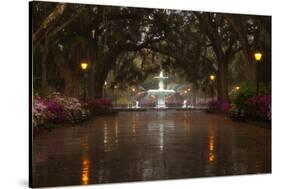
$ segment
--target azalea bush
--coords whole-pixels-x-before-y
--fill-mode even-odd
[[[47,123],[57,123],[70,122],[72,123],[77,122],[88,117],[90,113],[85,104],[82,104],[78,99],[61,95],[60,93],[55,92],[48,95],[48,96],[44,98],[37,95],[34,97],[33,110],[33,123],[35,127],[37,126],[41,126]]]
[[[231,117],[235,118],[239,118],[243,117],[249,119],[261,120],[270,121],[271,119],[271,95],[265,95],[261,96],[257,96],[251,97],[240,103],[239,105],[233,104],[231,110],[230,108],[230,113]]]
[[[37,96],[34,98],[33,111],[33,125],[36,126],[43,125],[46,121],[54,119],[55,115],[51,112],[48,109],[48,107],[45,100],[42,98]]]
[[[252,97],[246,100],[244,104],[245,110],[249,115],[247,115],[253,118],[264,119],[272,120],[271,119],[271,95],[266,95],[262,96]]]
[[[256,96],[256,85],[254,84],[248,83],[246,82],[241,84],[239,91],[235,91],[235,90],[231,92],[230,97],[231,102],[237,105],[238,106],[242,106],[246,104],[244,102],[248,99]],[[261,83],[259,85],[259,95],[262,96],[271,95],[271,86],[267,84]]]
[[[229,112],[232,117],[235,118],[239,118],[244,117],[245,119],[266,120],[271,120],[271,86],[263,83],[262,82],[259,86],[259,96],[256,96],[256,86],[252,84],[247,83],[243,83],[241,86],[239,91],[233,91],[230,97],[233,104],[232,107]]]

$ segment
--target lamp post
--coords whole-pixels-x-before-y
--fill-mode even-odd
[[[83,91],[84,95],[83,93],[84,99],[84,103],[86,100],[86,87],[87,77],[87,73],[88,63],[86,62],[81,62],[80,64],[81,68],[84,72],[84,90]]]
[[[130,108],[130,87],[128,85],[127,90],[127,104],[128,102],[127,107]]]
[[[131,101],[132,107],[134,107],[135,95],[134,97],[136,89],[135,87],[132,87],[131,92],[132,90],[131,95]]]
[[[115,106],[117,106],[117,94],[118,96],[117,92],[118,86],[116,85],[114,85],[114,89],[115,93],[114,91],[115,95]]]
[[[214,84],[215,76],[216,75],[212,74],[209,76],[210,82],[211,80],[212,89],[211,94],[212,92],[212,101],[214,101]]]
[[[259,69],[259,62],[260,62],[262,57],[262,53],[260,52],[255,52],[254,55],[254,57],[256,61],[256,97],[258,97],[259,93],[259,73],[258,75]]]
[[[103,97],[104,97],[107,95],[105,94],[106,90],[105,92],[107,85],[107,81],[104,82],[103,91]]]

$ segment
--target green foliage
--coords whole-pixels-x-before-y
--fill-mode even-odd
[[[243,107],[243,104],[245,100],[252,97],[256,95],[256,86],[257,85],[246,82],[241,84],[239,91],[234,91],[230,96],[230,98],[232,102],[233,103],[239,107]],[[260,83],[259,86],[259,95],[270,95],[271,93],[271,85],[263,83]]]

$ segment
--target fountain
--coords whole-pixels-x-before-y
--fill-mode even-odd
[[[184,99],[182,108],[187,108],[187,100],[185,100]]]
[[[136,108],[140,108],[139,105],[139,101],[136,101],[135,109]]]
[[[159,75],[160,76],[153,77],[159,80],[158,87],[158,89],[151,89],[146,92],[149,93],[147,94],[156,96],[157,100],[157,103],[156,108],[166,108],[165,100],[165,96],[167,96],[175,93],[175,91],[174,90],[166,89],[164,87],[164,80],[168,78],[168,77],[163,76],[163,71],[161,71]]]

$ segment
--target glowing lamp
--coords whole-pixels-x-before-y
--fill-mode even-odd
[[[210,80],[213,80],[211,81],[215,80],[215,75],[211,75],[209,76]]]
[[[83,70],[86,70],[88,66],[88,63],[84,62],[83,61],[80,65]]]
[[[260,61],[262,57],[262,53],[258,52],[254,53],[254,56],[256,61]]]

